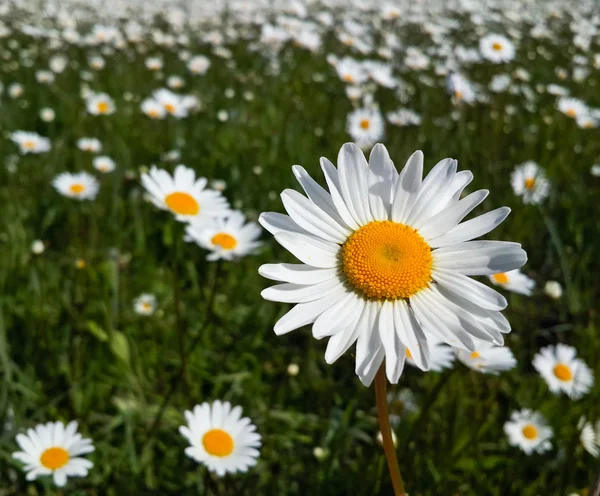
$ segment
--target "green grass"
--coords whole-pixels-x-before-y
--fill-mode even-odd
[[[278,192],[296,186],[290,166],[299,162],[324,185],[317,162],[321,155],[334,160],[341,144],[350,140],[345,131],[346,114],[352,109],[342,86],[323,56],[289,46],[280,54],[281,74],[270,77],[264,57],[247,51],[244,42],[232,45],[234,69],[216,56],[206,76],[190,76],[174,51],[149,45],[148,54],[164,55],[164,75],[179,74],[186,80],[185,92],[198,95],[204,109],[183,120],[151,121],[140,112],[138,103],[161,85],[143,65],[144,54],[131,59],[119,51],[108,57],[105,70],[92,72],[91,89],[108,92],[116,101],[117,113],[107,118],[87,115],[79,94],[80,74],[92,49],[70,47],[64,52],[78,68],[67,68],[50,87],[35,83],[34,70],[46,67],[50,53],[43,42],[15,35],[22,47],[35,47],[31,67],[0,62],[0,80],[24,84],[23,98],[1,97],[0,132],[35,130],[53,141],[48,154],[19,157],[16,146],[3,136],[0,145],[0,231],[0,495],[242,495],[359,495],[392,494],[382,449],[376,444],[377,422],[373,389],[363,387],[355,376],[352,352],[331,366],[324,364],[324,342],[315,341],[307,328],[278,338],[271,327],[289,306],[263,301],[259,292],[268,284],[256,272],[261,263],[292,259],[265,232],[263,250],[238,262],[209,263],[200,247],[182,242],[183,226],[144,200],[138,173],[151,163],[173,170],[160,156],[172,149],[181,150],[181,161],[209,179],[225,179],[227,197],[253,220],[264,210],[282,211]],[[428,71],[435,85],[426,86],[413,71],[399,74],[414,90],[407,105],[424,116],[419,128],[387,128],[385,142],[398,168],[416,148],[425,152],[426,170],[449,155],[476,175],[470,189],[486,188],[492,191],[477,213],[508,205],[514,211],[492,237],[520,242],[530,255],[524,271],[539,284],[532,297],[509,294],[506,314],[514,330],[506,339],[518,361],[518,367],[497,377],[478,374],[458,364],[446,373],[424,373],[409,367],[394,390],[412,389],[420,409],[403,417],[396,431],[400,464],[411,496],[564,494],[589,487],[598,463],[577,444],[577,422],[582,414],[595,421],[600,415],[597,386],[579,402],[553,396],[531,365],[532,356],[547,343],[566,342],[600,375],[597,313],[600,240],[598,209],[600,181],[589,173],[600,152],[599,130],[582,130],[554,108],[555,97],[536,93],[535,112],[524,110],[522,95],[492,95],[491,103],[454,108],[439,77]],[[246,474],[216,478],[184,455],[185,439],[177,432],[185,409],[216,398],[241,405],[264,437],[259,464]],[[72,479],[62,494],[45,481],[26,483],[19,463],[11,458],[17,432],[41,422],[78,419],[84,434],[93,439],[97,451],[88,457],[96,464],[86,479]],[[101,177],[101,191],[94,202],[81,203],[59,196],[50,183],[61,171],[93,171],[90,154],[79,151],[74,142],[82,136],[97,136],[118,166],[116,172]],[[524,66],[532,75],[529,87],[556,82],[555,67],[571,67],[570,55],[556,41],[523,40],[517,61],[502,67],[478,64],[468,76],[486,85],[494,74]],[[501,427],[514,409],[539,409],[554,429],[553,449],[548,454],[528,456],[509,445]],[[543,207],[525,206],[513,195],[509,178],[514,165],[533,159],[545,168],[554,186]],[[561,82],[590,105],[599,104],[597,71],[583,83]],[[156,294],[159,304],[155,316],[144,318],[133,313],[132,300],[143,291]],[[552,301],[541,291],[546,280],[559,280],[566,290],[562,300]],[[376,99],[386,113],[400,106],[393,90],[378,89]],[[37,114],[45,105],[54,108],[58,117],[51,123],[42,123]],[[541,43],[555,58],[526,57]],[[48,248],[41,256],[30,253],[33,240],[42,239]],[[220,123],[215,116],[222,109],[229,111],[229,121]],[[287,375],[289,363],[299,364],[299,376]],[[312,453],[317,445],[328,454],[320,461]],[[88,262],[85,269],[74,268],[78,257]],[[208,53],[206,46],[194,46],[191,53]],[[232,87],[237,94],[228,100],[223,89]],[[17,61],[20,49],[5,48]],[[251,102],[241,97],[246,90],[255,94]],[[506,111],[508,104],[517,106],[513,116]]]

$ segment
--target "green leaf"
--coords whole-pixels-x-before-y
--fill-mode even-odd
[[[87,330],[99,340],[103,342],[108,342],[109,338],[108,334],[94,321],[87,321],[86,326]]]
[[[122,361],[128,366],[130,365],[130,353],[129,344],[127,338],[122,332],[114,330],[112,334],[110,345],[111,350],[117,358],[118,358]]]

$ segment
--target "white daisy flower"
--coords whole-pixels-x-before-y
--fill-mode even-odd
[[[198,55],[193,57],[188,61],[187,66],[188,70],[193,74],[197,74],[201,75],[205,74],[211,65],[211,61],[206,56]]]
[[[468,171],[456,172],[457,162],[451,158],[440,161],[423,181],[423,153],[415,151],[399,175],[384,145],[377,144],[371,152],[369,165],[359,147],[349,143],[342,147],[338,156],[338,169],[324,157],[320,161],[330,192],[318,185],[301,166],[294,166],[293,171],[309,198],[293,190],[284,190],[282,199],[289,216],[275,213],[263,213],[258,221],[302,264],[267,264],[259,268],[260,275],[283,283],[264,290],[261,295],[268,300],[297,304],[274,325],[278,336],[311,323],[316,339],[331,336],[325,355],[326,363],[333,363],[356,342],[356,373],[365,385],[370,385],[385,356],[387,378],[393,383],[397,382],[402,372],[408,347],[417,366],[423,370],[430,368],[428,338],[433,337],[459,348],[474,352],[474,337],[503,345],[503,333],[510,332],[510,326],[500,312],[507,304],[504,296],[467,276],[490,274],[523,266],[528,257],[519,244],[496,241],[470,241],[491,231],[506,218],[511,209],[503,207],[465,222],[459,223],[487,197],[488,191],[480,190],[460,199],[462,192],[474,176]]]
[[[513,43],[509,39],[504,36],[496,34],[489,34],[480,39],[480,51],[482,56],[488,60],[494,63],[508,62],[514,59],[515,55],[515,48]]]
[[[594,427],[591,422],[587,421],[585,417],[581,417],[578,423],[577,427],[580,432],[580,437],[579,435],[580,442],[584,449],[586,451],[596,458],[600,455],[600,440]]]
[[[557,102],[557,107],[559,111],[568,116],[574,119],[580,118],[588,114],[588,108],[586,104],[581,100],[576,98],[566,97],[560,97]]]
[[[135,313],[140,315],[147,316],[151,315],[156,311],[157,301],[155,295],[147,293],[143,293],[133,300],[133,306]]]
[[[157,57],[148,57],[145,61],[145,67],[152,71],[156,71],[161,70],[163,66],[163,62],[161,58]]]
[[[46,107],[41,109],[40,110],[40,118],[45,122],[50,122],[54,121],[55,117],[55,111],[51,108]]]
[[[167,116],[167,112],[164,105],[160,103],[156,100],[152,98],[144,100],[141,104],[141,109],[144,114],[153,119],[162,119]]]
[[[429,360],[429,371],[441,372],[446,369],[452,368],[454,361],[456,357],[455,350],[441,341],[434,338],[428,339],[429,353],[430,351]],[[418,367],[415,362],[409,349],[406,347],[406,361],[410,366]]]
[[[232,408],[229,402],[216,401],[211,404],[203,403],[194,407],[193,411],[184,411],[188,426],[182,426],[178,429],[182,435],[187,438],[191,446],[185,449],[186,455],[199,463],[206,465],[209,470],[222,477],[227,473],[246,472],[248,468],[255,465],[260,454],[258,449],[261,445],[261,436],[256,432],[256,428],[248,417],[242,417],[242,408],[238,406]]]
[[[353,85],[364,83],[369,80],[369,73],[363,64],[356,60],[349,57],[344,57],[344,58],[337,60],[334,67],[340,79],[346,83]]]
[[[40,70],[36,72],[36,81],[42,84],[50,84],[54,82],[55,78],[54,74],[50,71],[46,70]]]
[[[529,456],[534,452],[541,454],[548,451],[552,448],[551,440],[553,435],[552,429],[547,424],[545,420],[541,414],[528,409],[524,409],[519,411],[514,411],[511,415],[511,419],[504,424],[504,430],[512,446],[517,446]]]
[[[177,76],[169,76],[167,80],[167,86],[170,88],[174,89],[178,89],[182,88],[185,84],[185,82],[181,77]]]
[[[547,281],[544,287],[544,293],[548,296],[553,299],[559,299],[562,297],[563,291],[561,284],[557,281]]]
[[[20,152],[23,154],[34,154],[43,153],[49,151],[51,147],[49,139],[33,132],[19,131],[15,131],[10,134],[10,139],[19,146]]]
[[[77,140],[77,145],[80,150],[88,152],[95,153],[102,151],[102,144],[98,139],[94,138],[81,138]]]
[[[92,164],[95,169],[103,173],[109,173],[115,170],[116,166],[115,162],[110,157],[106,156],[99,156],[94,158]]]
[[[23,86],[21,84],[17,83],[12,83],[12,84],[8,86],[7,90],[10,97],[14,99],[14,98],[18,98],[22,96],[24,92]]]
[[[535,286],[535,281],[524,274],[518,269],[513,269],[515,270],[489,275],[489,279],[494,285],[502,287],[509,291],[528,296],[530,296]]]
[[[166,89],[158,89],[153,94],[153,99],[161,105],[168,114],[178,118],[182,118],[188,116],[188,109],[182,100],[183,100],[181,96]]]
[[[417,125],[417,126],[421,124],[421,116],[417,113],[409,109],[401,108],[395,111],[389,112],[386,116],[390,123],[397,126],[406,126]]]
[[[34,429],[28,429],[26,434],[17,434],[16,441],[22,451],[13,453],[12,457],[24,463],[24,469],[27,473],[26,478],[30,482],[42,476],[52,475],[53,481],[56,486],[61,487],[65,485],[68,477],[85,477],[94,464],[81,456],[95,451],[91,439],[83,438],[81,434],[77,433],[78,422],[73,421],[65,426],[61,421],[37,425]]]
[[[92,69],[96,70],[100,70],[104,68],[105,66],[105,60],[100,56],[93,56],[88,59],[88,64]]]
[[[159,208],[163,210],[170,210],[175,216],[176,220],[187,223],[192,221],[206,223],[212,222],[214,218],[224,217],[230,213],[228,201],[219,192],[206,188],[207,179],[202,177],[196,179],[196,175],[194,170],[183,165],[178,165],[175,169],[173,177],[166,171],[153,166],[148,173],[141,174],[142,184],[151,196],[151,201]]]
[[[211,252],[207,257],[208,261],[222,260],[231,260],[243,257],[255,251],[262,243],[257,241],[262,231],[259,225],[254,222],[245,223],[245,216],[240,211],[232,211],[227,218],[216,219],[210,224],[192,222],[186,226],[186,241],[195,243]]]
[[[74,173],[64,172],[54,178],[52,183],[55,189],[62,195],[71,198],[81,200],[94,200],[98,193],[99,189],[99,184],[95,177],[85,172]]]
[[[88,113],[92,115],[112,115],[115,111],[115,104],[113,99],[108,95],[104,93],[94,93],[87,98],[86,105]]]
[[[68,58],[62,55],[53,55],[49,60],[49,67],[53,72],[58,74],[63,72],[67,66],[68,62]]]
[[[595,164],[591,167],[590,171],[592,175],[596,177],[600,177],[600,164]]]
[[[511,185],[516,196],[521,196],[524,204],[539,204],[549,195],[550,189],[550,182],[545,173],[544,169],[533,161],[528,161],[518,166],[511,174]]]
[[[368,108],[359,108],[347,115],[347,131],[358,146],[362,149],[366,149],[372,147],[378,141],[384,137],[384,120],[381,113],[378,109]]]
[[[563,393],[567,394],[570,398],[575,400],[580,398],[590,391],[594,383],[594,376],[592,371],[582,359],[576,357],[577,353],[576,348],[562,344],[558,344],[554,346],[551,345],[543,348],[535,356],[532,363],[534,367],[546,381],[551,392],[555,394]]]
[[[447,89],[457,103],[464,102],[470,104],[475,101],[475,93],[470,82],[458,73],[454,73],[449,75],[446,81]]]
[[[459,349],[455,350],[458,360],[471,369],[484,373],[496,375],[500,372],[512,369],[516,366],[517,362],[511,350],[505,346],[497,346],[492,343],[478,340],[475,340],[475,350],[470,352]]]
[[[398,84],[392,73],[392,68],[391,64],[377,61],[366,61],[364,64],[370,78],[380,86],[388,88],[393,88]]]

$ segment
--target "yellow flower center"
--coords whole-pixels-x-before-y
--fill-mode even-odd
[[[170,113],[174,113],[175,111],[175,105],[167,103],[167,104],[164,105],[165,110]]]
[[[352,83],[354,82],[354,77],[352,75],[348,74],[346,74],[343,78],[345,82]]]
[[[353,233],[343,246],[342,252],[343,270],[350,284],[370,299],[394,299],[408,298],[427,286],[431,279],[432,259],[431,249],[415,229],[403,224],[389,221],[374,221],[365,225]]]
[[[370,120],[368,119],[362,119],[360,122],[360,127],[364,130],[368,130],[370,127]]]
[[[109,105],[107,102],[103,101],[97,104],[97,109],[99,113],[107,113],[109,110]]]
[[[202,442],[203,446],[207,453],[213,456],[222,457],[228,456],[233,452],[234,446],[234,441],[230,434],[220,429],[211,429],[203,435]]]
[[[481,358],[481,355],[476,351],[474,351],[470,354],[469,358],[474,360],[475,359]]]
[[[149,111],[148,110],[148,115],[153,118],[154,118],[158,117],[159,113],[157,110],[153,109]]]
[[[522,428],[522,433],[525,438],[529,440],[537,439],[538,435],[538,431],[537,429],[534,425],[528,424]]]
[[[409,349],[407,347],[406,350],[406,357],[409,359],[413,359],[412,355]]]
[[[525,181],[525,188],[529,190],[533,189],[535,185],[536,181],[535,178],[526,178]]]
[[[40,461],[43,466],[48,469],[52,470],[56,470],[61,468],[67,464],[70,458],[69,453],[64,449],[60,447],[52,447],[45,450],[40,457]]]
[[[147,310],[151,310],[152,307],[150,303],[145,302],[141,304],[143,309],[149,311]]]
[[[502,49],[502,44],[498,42],[496,42],[492,44],[492,46],[493,50],[497,51],[501,51]]]
[[[570,381],[573,377],[570,367],[562,363],[560,363],[555,366],[553,370],[554,374],[559,380],[564,381]]]
[[[575,118],[577,115],[576,109],[570,108],[566,111],[566,115],[571,116],[569,117]]]
[[[507,284],[509,281],[509,279],[506,273],[497,273],[499,274],[495,274],[492,276],[495,282],[502,285],[503,284]]]
[[[463,95],[461,91],[459,90],[455,90],[455,95],[456,99],[461,100],[462,100]]]
[[[232,236],[226,233],[218,233],[212,237],[211,241],[213,245],[217,245],[226,250],[231,250],[235,248],[237,244],[237,240]]]
[[[196,215],[200,212],[200,207],[198,203],[190,194],[181,192],[175,192],[170,194],[165,198],[165,202],[170,210],[177,214],[184,215]]]
[[[30,140],[26,140],[23,144],[23,146],[25,149],[32,150],[35,148],[35,142],[34,142]]]
[[[75,184],[71,184],[69,188],[70,192],[74,194],[80,194],[85,191],[85,187],[83,184],[77,183],[73,183]]]

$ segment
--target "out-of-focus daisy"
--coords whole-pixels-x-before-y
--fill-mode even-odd
[[[96,93],[98,94],[93,94],[87,99],[86,106],[89,113],[93,115],[109,115],[115,113],[115,107],[114,100],[108,95],[104,93]]]
[[[64,196],[75,199],[82,200],[94,200],[99,190],[99,184],[95,177],[85,172],[74,173],[64,172],[54,178],[52,184],[57,191]]]
[[[518,166],[511,174],[511,185],[516,196],[521,196],[524,204],[539,204],[549,195],[550,189],[550,182],[545,173],[544,169],[533,161],[528,161]]]
[[[534,412],[528,409],[513,412],[509,421],[504,424],[504,431],[508,437],[510,445],[517,446],[528,455],[534,453],[544,453],[552,448],[551,440],[553,436],[552,430],[547,424],[542,415],[538,412]]]
[[[528,296],[530,296],[535,286],[535,281],[524,274],[518,269],[515,270],[493,274],[489,276],[490,281],[496,286],[500,286],[509,291]]]
[[[511,350],[505,346],[497,346],[491,343],[477,340],[475,350],[471,352],[457,349],[456,353],[458,360],[471,369],[484,373],[496,375],[503,371],[509,370],[515,367],[517,362]]]
[[[55,78],[54,74],[50,71],[44,70],[40,70],[36,72],[36,79],[38,83],[45,84],[50,84],[54,82]]]
[[[600,177],[600,164],[595,164],[591,167],[590,171],[592,175],[596,177]]]
[[[95,70],[100,70],[104,68],[105,64],[105,60],[100,56],[93,56],[88,59],[88,63],[91,68]]]
[[[585,417],[581,417],[578,423],[577,427],[580,432],[579,440],[585,451],[586,451],[596,458],[600,455],[600,437],[597,437],[600,433],[595,430],[593,425]]]
[[[504,36],[496,34],[490,34],[480,39],[480,51],[482,56],[488,60],[494,63],[508,62],[515,58],[515,48],[513,43],[509,39]]]
[[[140,315],[147,316],[151,315],[155,312],[156,308],[157,302],[155,295],[147,293],[143,293],[133,300],[133,307],[135,312]]]
[[[206,258],[211,261],[220,260],[233,260],[250,254],[263,244],[257,240],[262,231],[259,225],[254,222],[245,223],[245,216],[240,211],[234,211],[226,218],[217,219],[212,223],[207,224],[192,222],[186,226],[186,240],[194,242],[203,248],[212,251]]]
[[[571,118],[576,119],[580,118],[588,114],[588,108],[586,104],[581,100],[576,98],[564,97],[560,97],[557,102],[557,107],[559,111]]]
[[[171,211],[177,220],[183,222],[189,222],[193,220],[198,223],[210,223],[215,218],[223,217],[229,214],[229,204],[220,192],[206,188],[207,181],[204,177],[197,178],[194,170],[183,165],[178,165],[175,169],[173,177],[166,171],[153,166],[148,173],[142,174],[141,179],[144,187],[150,195],[151,200],[158,208]]]
[[[167,80],[167,86],[172,89],[179,89],[183,87],[185,83],[184,81],[181,77],[177,76],[169,76]]]
[[[402,418],[412,414],[419,410],[419,406],[412,390],[403,387],[402,389],[389,391],[387,395],[387,399],[389,410],[389,418],[392,425],[396,426],[401,422]]]
[[[51,108],[45,107],[47,108],[42,108],[40,111],[40,118],[45,122],[50,122],[54,121],[55,117],[55,111]]]
[[[389,112],[386,116],[389,122],[394,125],[399,126],[406,126],[417,125],[417,126],[421,124],[421,116],[417,113],[409,109],[404,109],[402,108],[392,112]]]
[[[577,117],[576,122],[578,126],[583,129],[593,129],[598,127],[599,123],[598,119],[588,114],[587,114]]]
[[[23,154],[34,154],[43,153],[49,151],[51,147],[49,139],[33,132],[20,131],[16,131],[10,134],[10,139],[19,146],[20,152]]]
[[[44,476],[52,476],[55,485],[61,487],[65,485],[68,477],[85,477],[94,464],[81,456],[93,452],[94,448],[91,439],[83,438],[77,431],[78,424],[74,420],[65,426],[61,421],[37,425],[34,429],[28,429],[26,434],[17,434],[16,441],[22,451],[14,452],[11,456],[25,464],[24,470],[27,472],[26,479],[32,481]]]
[[[110,157],[106,156],[99,156],[94,158],[92,163],[94,168],[99,171],[103,173],[109,173],[115,170],[116,165],[114,161]]]
[[[186,117],[188,113],[188,109],[183,101],[182,96],[163,88],[158,90],[153,93],[153,99],[161,105],[168,114],[178,118]]]
[[[393,88],[396,86],[397,82],[392,73],[392,68],[391,64],[387,63],[380,62],[374,61],[369,61],[364,64],[370,78],[376,83],[380,86],[388,88]]]
[[[544,293],[548,296],[553,299],[560,299],[563,292],[561,284],[557,281],[547,281],[544,287]]]
[[[340,79],[346,83],[356,85],[366,82],[369,78],[369,74],[365,67],[359,62],[354,59],[348,57],[344,57],[336,62],[335,69]]]
[[[102,145],[100,141],[96,138],[81,138],[77,140],[77,145],[80,150],[93,153],[99,153],[102,149]]]
[[[163,119],[167,114],[164,105],[160,103],[156,100],[152,98],[144,100],[141,104],[141,109],[144,114],[153,119]]]
[[[284,283],[265,289],[262,293],[264,299],[297,304],[274,325],[278,336],[311,323],[316,339],[331,336],[325,355],[326,363],[333,363],[356,342],[356,373],[365,385],[370,384],[384,359],[388,379],[395,384],[401,375],[408,347],[416,365],[424,371],[430,368],[428,337],[434,337],[457,348],[475,351],[474,337],[503,345],[503,334],[511,328],[499,311],[506,307],[506,300],[494,290],[468,277],[506,271],[522,266],[528,258],[519,244],[495,241],[470,241],[489,232],[506,218],[510,210],[504,207],[459,224],[486,197],[489,191],[480,190],[460,199],[462,193],[473,177],[469,171],[456,172],[457,161],[445,158],[422,180],[423,155],[419,150],[413,154],[399,175],[384,146],[379,144],[372,149],[369,165],[357,145],[347,144],[340,149],[337,168],[325,158],[320,160],[330,192],[318,185],[301,166],[292,168],[308,198],[293,190],[283,191],[282,199],[289,216],[275,213],[263,213],[258,220],[302,264],[267,264],[258,269],[262,276]]]
[[[193,74],[202,75],[206,73],[209,68],[211,64],[210,60],[207,57],[200,55],[192,57],[188,62],[187,65],[188,70]]]
[[[157,57],[148,57],[145,61],[145,67],[152,71],[156,71],[161,70],[163,66],[163,62],[161,58]]]
[[[31,250],[34,254],[38,255],[44,252],[45,250],[45,246],[43,241],[39,240],[35,240],[32,244],[31,246]]]
[[[457,73],[454,73],[449,75],[446,82],[448,91],[457,103],[464,102],[470,104],[475,100],[475,93],[470,82],[463,76]]]
[[[8,86],[7,90],[10,97],[14,99],[22,96],[24,92],[23,86],[21,84],[17,83],[12,83],[12,84]]]
[[[452,368],[456,356],[453,348],[434,338],[428,340],[429,350],[430,354],[429,359],[430,371],[440,372],[446,369]],[[406,361],[409,365],[417,367],[417,366],[412,357],[410,350],[407,347],[406,352]]]
[[[68,58],[62,55],[53,55],[49,60],[49,68],[55,73],[62,73],[65,69],[68,63]]]
[[[384,121],[380,111],[373,108],[359,108],[348,114],[347,120],[347,131],[358,146],[362,149],[371,148],[377,141],[382,139],[384,135]]]
[[[594,376],[592,371],[583,360],[577,357],[577,352],[575,348],[564,344],[558,344],[554,346],[551,345],[543,348],[535,356],[532,363],[534,367],[544,379],[552,393],[557,394],[563,392],[568,395],[571,399],[579,399],[591,389],[594,383]]]
[[[238,406],[232,408],[229,402],[216,401],[211,404],[203,403],[194,407],[193,411],[184,411],[188,426],[180,426],[179,431],[191,444],[185,451],[186,455],[198,462],[204,464],[211,471],[222,477],[227,473],[244,472],[256,464],[261,444],[261,436],[256,432],[256,428],[248,417],[242,417],[242,408]]]

